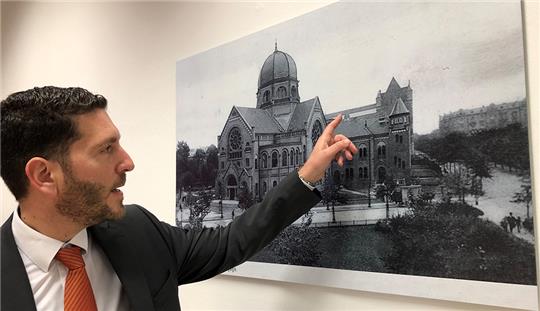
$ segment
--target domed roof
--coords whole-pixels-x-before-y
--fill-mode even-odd
[[[280,51],[276,48],[274,52],[269,56],[267,58],[264,63],[260,72],[258,87],[264,87],[272,83],[274,80],[286,78],[287,79],[297,80],[297,72],[296,65],[292,57],[288,54],[284,52]]]

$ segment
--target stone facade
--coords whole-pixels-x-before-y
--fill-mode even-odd
[[[348,161],[342,169],[336,165],[332,166],[334,180],[338,179],[341,184],[353,189],[365,189],[384,182],[390,179],[399,184],[404,184],[411,173],[411,157],[414,149],[413,138],[413,94],[410,84],[402,88],[393,77],[385,93],[379,90],[374,104],[337,112],[325,116],[330,120],[342,113],[344,119],[336,131],[350,138],[360,150],[352,161]]]
[[[498,104],[491,104],[487,106],[483,106],[478,108],[467,109],[463,109],[440,116],[439,121],[439,128],[442,133],[456,132],[469,133],[476,131],[493,128],[499,128],[514,123],[520,123],[522,126],[527,127],[528,121],[526,100]]]
[[[332,119],[340,112],[345,117],[337,132],[347,135],[359,147],[360,153],[342,169],[333,168],[333,174],[353,188],[364,188],[391,177],[401,182],[410,174],[413,145],[412,140],[412,90],[410,86],[400,87],[396,80],[392,79],[385,93],[379,91],[374,104],[325,115],[318,96],[301,102],[296,65],[292,57],[277,49],[265,60],[259,75],[256,108],[233,106],[221,133],[218,137],[219,163],[218,175],[216,179],[216,189],[221,190],[224,198],[237,200],[240,191],[245,188],[257,199],[261,198],[283,178],[303,164],[326,125]]]

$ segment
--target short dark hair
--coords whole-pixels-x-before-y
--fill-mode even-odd
[[[17,200],[26,197],[28,189],[28,180],[25,173],[25,165],[32,157],[41,157],[61,161],[67,153],[70,145],[80,137],[72,117],[91,112],[97,109],[106,109],[107,101],[102,95],[95,95],[85,89],[77,87],[62,88],[51,86],[45,87],[39,87],[12,94],[0,103],[1,151],[1,164],[0,169],[2,178]]]

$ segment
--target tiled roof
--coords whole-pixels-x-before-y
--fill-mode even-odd
[[[366,125],[373,134],[376,135],[388,133],[388,127],[384,124],[379,123],[379,116],[376,114],[369,114],[371,115],[360,116],[355,118],[351,118],[347,120],[343,120],[337,128],[336,133],[345,135],[350,138],[353,138],[359,136],[368,136],[372,134],[366,129]]]
[[[370,104],[372,105],[367,105],[365,106],[348,109],[337,112],[330,113],[325,115],[328,118],[335,118],[338,114],[347,115],[355,114],[374,109],[376,109],[376,104]]]
[[[392,79],[387,89],[387,93],[390,90],[400,90],[401,88],[400,86],[394,77],[392,77]]]
[[[391,115],[395,115],[409,113],[409,111],[401,99],[402,98],[397,98],[396,103],[395,103],[391,113],[389,114]]]
[[[278,133],[283,131],[279,125],[267,111],[261,109],[244,107],[235,107],[250,127],[254,127],[255,133]]]
[[[308,119],[313,107],[317,101],[316,97],[298,104],[296,106],[290,121],[289,124],[288,131],[295,131],[305,129],[305,123]]]

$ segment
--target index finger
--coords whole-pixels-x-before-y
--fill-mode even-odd
[[[341,122],[342,120],[342,116],[340,113],[333,121],[328,124],[327,125],[324,130],[322,135],[331,135],[333,132]]]

